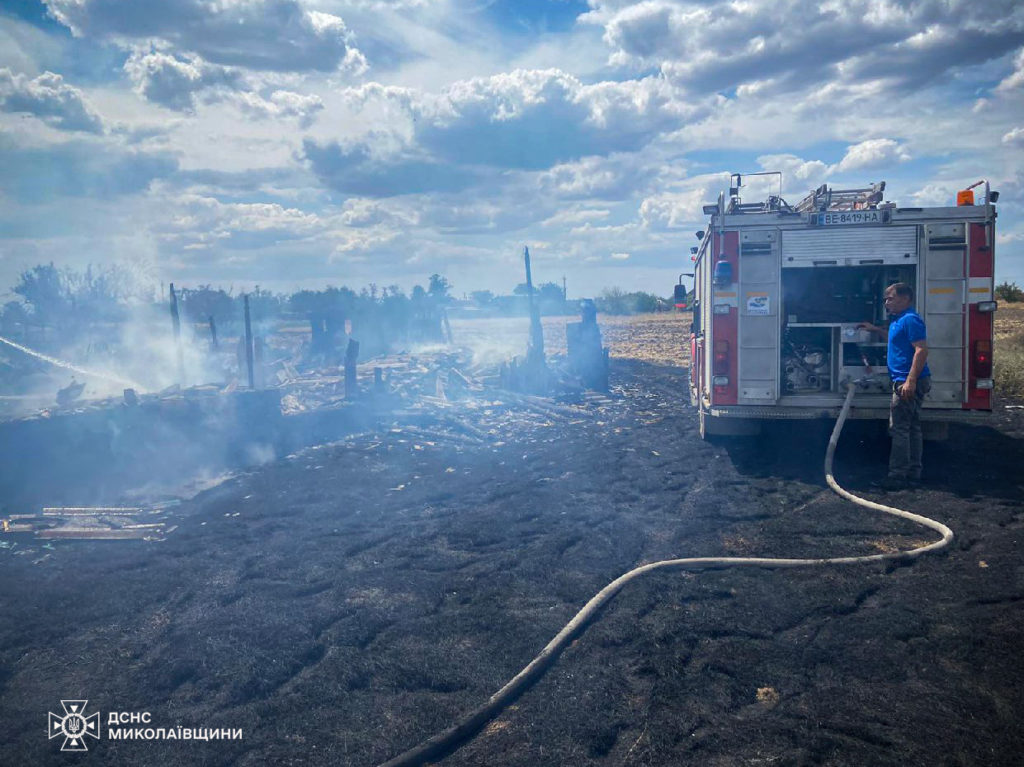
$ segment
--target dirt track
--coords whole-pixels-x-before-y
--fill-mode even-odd
[[[845,503],[827,492],[820,472],[828,428],[780,427],[753,443],[723,446],[700,443],[684,393],[685,369],[617,358],[611,397],[574,414],[481,404],[474,420],[493,442],[428,443],[404,433],[379,432],[303,453],[234,479],[178,507],[178,529],[165,543],[65,543],[42,565],[1,551],[0,706],[0,763],[65,765],[70,757],[45,737],[46,715],[64,698],[89,698],[92,711],[150,711],[155,726],[244,728],[244,740],[217,743],[99,741],[88,757],[104,764],[376,764],[450,724],[516,673],[600,586],[639,563],[689,555],[829,556],[889,550],[931,538],[930,533]],[[905,566],[774,572],[756,570],[657,575],[627,588],[541,682],[445,765],[1017,765],[1024,750],[1024,579],[1022,486],[1024,411],[999,409],[992,427],[954,427],[949,442],[926,447],[926,490],[887,495],[888,502],[944,520],[958,535],[952,550]],[[836,459],[837,479],[855,493],[883,474],[887,446],[862,425],[850,424]]]

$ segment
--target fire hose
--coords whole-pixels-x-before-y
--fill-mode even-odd
[[[833,459],[838,440],[850,410],[857,385],[851,382],[838,418],[831,434],[824,462],[825,479],[829,487],[841,497],[861,506],[908,520],[931,529],[942,535],[941,540],[907,550],[870,555],[827,558],[703,557],[682,558],[658,561],[635,568],[618,577],[594,595],[532,661],[483,704],[462,718],[458,723],[384,763],[379,767],[401,767],[420,765],[446,757],[474,736],[526,690],[542,677],[569,644],[582,632],[604,606],[628,583],[646,574],[660,570],[708,569],[736,567],[749,567],[773,569],[842,565],[911,560],[949,545],[954,537],[952,530],[944,524],[924,516],[864,499],[845,490],[835,481],[832,470]]]

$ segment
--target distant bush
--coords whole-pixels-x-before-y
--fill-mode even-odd
[[[606,288],[595,301],[598,311],[605,314],[620,315],[654,312],[658,310],[661,300],[653,294],[644,292],[637,292],[627,293],[618,288]]]
[[[1004,282],[995,288],[995,299],[1011,303],[1024,301],[1024,291],[1014,283]]]

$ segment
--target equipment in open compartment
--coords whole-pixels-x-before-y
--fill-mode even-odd
[[[784,337],[782,356],[783,387],[787,394],[803,394],[830,391],[832,375],[831,328],[787,328]]]

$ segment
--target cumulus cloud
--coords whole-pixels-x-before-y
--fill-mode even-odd
[[[829,165],[819,160],[805,160],[793,154],[770,154],[758,156],[757,162],[765,171],[779,171],[783,173],[784,185],[793,180],[814,182],[822,180],[831,173],[832,169]]]
[[[325,225],[319,216],[293,208],[287,208],[277,203],[241,203],[223,202],[215,198],[201,195],[183,195],[174,202],[169,219],[155,229],[162,240],[193,250],[208,248],[214,245],[226,249],[253,248],[287,240],[299,239],[323,232]]]
[[[238,70],[210,64],[195,54],[173,54],[161,51],[136,48],[125,63],[123,68],[134,84],[136,92],[150,101],[175,110],[188,110],[194,107],[196,94],[203,90],[220,86],[233,87],[242,80]]]
[[[1018,52],[1014,59],[1014,67],[1013,72],[1001,81],[996,88],[996,92],[1010,92],[1021,88],[1024,84],[1024,48],[1021,48]]]
[[[849,171],[887,167],[908,161],[912,158],[906,148],[896,140],[885,138],[867,140],[848,146],[840,162],[829,164],[817,159],[808,160],[790,153],[760,155],[757,159],[758,165],[766,171],[780,171],[783,176],[782,196],[793,202],[792,196],[817,186],[835,174]],[[744,179],[744,187],[753,182],[756,190],[746,189],[747,195],[759,196],[778,193],[777,180],[771,177],[763,177],[756,181],[752,179]]]
[[[625,199],[641,188],[653,183],[656,173],[644,165],[637,155],[616,153],[608,157],[590,156],[570,163],[559,163],[540,175],[539,182],[541,189],[565,199],[576,199],[597,198],[608,200]]]
[[[718,0],[710,3],[679,0],[646,0],[640,3],[594,0],[586,21],[602,25],[613,65],[659,66],[672,80],[695,92],[728,91],[750,82],[770,83],[775,87],[802,87],[826,81],[881,78],[907,85],[931,81],[953,68],[995,59],[1024,43],[1024,19],[1015,0],[980,3],[957,0],[947,3],[870,0],[809,4],[800,0]]]
[[[300,127],[308,129],[324,106],[322,101],[317,95],[306,95],[284,90],[277,90],[264,97],[254,92],[239,93],[235,97],[235,101],[244,113],[257,119],[272,119],[288,117],[298,118]]]
[[[346,226],[357,228],[364,228],[387,224],[408,226],[418,224],[420,220],[419,212],[411,207],[403,206],[393,201],[383,201],[364,198],[353,198],[346,201],[338,218],[340,222]]]
[[[957,190],[961,189],[963,185],[952,181],[937,181],[926,184],[916,191],[911,192],[911,198],[914,205],[925,207],[951,205],[955,199]]]
[[[850,146],[845,155],[838,165],[836,170],[841,172],[851,170],[874,168],[882,166],[905,162],[911,159],[906,149],[895,140],[884,138],[880,139],[872,139]]]
[[[641,202],[639,209],[639,216],[644,228],[655,231],[662,231],[676,229],[688,229],[704,220],[702,206],[714,195],[704,186],[681,192],[665,193],[648,197]]]
[[[699,107],[681,102],[667,82],[659,77],[586,85],[573,76],[557,69],[543,70],[521,70],[456,82],[439,94],[427,94],[405,88],[387,87],[374,83],[348,92],[351,101],[383,101],[410,116],[416,142],[435,156],[454,162],[524,169],[546,169],[556,163],[614,151],[636,151],[661,132],[676,129],[699,113]]]
[[[80,90],[64,82],[62,75],[47,71],[32,79],[23,74],[12,73],[10,69],[4,68],[0,70],[0,106],[7,112],[30,114],[61,130],[102,133],[104,129],[102,120],[85,99]]]
[[[51,15],[77,35],[124,42],[155,39],[165,41],[183,51],[194,53],[215,64],[273,71],[335,71],[340,68],[359,69],[365,67],[365,59],[351,41],[351,36],[342,19],[334,15],[305,9],[298,0],[173,0],[158,4],[112,0],[45,0]]]
[[[310,168],[325,185],[336,191],[363,196],[378,197],[429,192],[461,191],[482,179],[483,175],[478,169],[451,166],[414,150],[406,149],[380,151],[375,145],[376,136],[372,135],[366,140],[355,142],[320,142],[310,138],[304,138],[302,156]]]
[[[238,68],[211,64],[195,54],[177,54],[149,48],[136,48],[123,66],[135,86],[135,91],[148,100],[173,110],[192,112],[199,98],[205,103],[232,102],[246,115],[255,119],[297,118],[301,128],[308,128],[324,106],[320,96],[302,94],[287,90],[271,90],[264,95],[260,93],[256,84]]]

